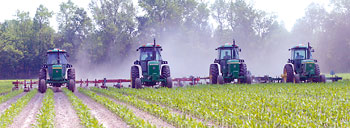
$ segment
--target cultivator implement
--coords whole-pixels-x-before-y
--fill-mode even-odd
[[[253,81],[256,83],[282,83],[283,82],[281,77],[271,77],[267,75],[266,75],[262,77],[258,77],[252,76]]]
[[[38,81],[31,81],[33,80],[26,81],[28,80],[20,81],[17,80],[14,82],[11,83],[15,86],[11,89],[13,90],[17,90],[19,89],[19,85],[23,85],[23,88],[25,92],[29,92],[33,87],[33,85],[38,84]]]

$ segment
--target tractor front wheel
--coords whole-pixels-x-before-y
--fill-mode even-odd
[[[283,77],[283,81],[286,83],[292,83],[294,79],[294,73],[293,68],[290,64],[286,64],[284,67]]]
[[[222,75],[219,75],[217,78],[217,84],[222,84],[220,85],[224,84],[224,79]]]
[[[135,88],[137,89],[141,89],[142,87],[141,79],[140,78],[136,78],[135,81]]]
[[[39,92],[44,93],[46,92],[47,88],[47,87],[45,79],[40,79],[39,82],[39,87],[38,88]]]
[[[69,80],[68,89],[71,90],[73,93],[75,90],[75,80],[71,79]]]
[[[166,80],[167,84],[166,86],[169,88],[172,88],[173,87],[172,80],[169,76]]]
[[[218,67],[217,64],[211,64],[210,67],[209,75],[210,79],[210,84],[217,84],[217,80],[219,73]]]
[[[43,69],[40,69],[39,75],[39,79],[46,79],[46,74],[47,76],[46,69],[42,68]]]

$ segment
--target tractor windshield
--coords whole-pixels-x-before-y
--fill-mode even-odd
[[[294,49],[292,55],[292,59],[302,59],[300,60],[305,59],[306,59],[306,49]]]
[[[219,59],[227,59],[225,60],[234,59],[239,59],[237,51],[233,48],[227,48],[223,49],[220,49],[219,52]]]
[[[151,52],[153,52],[153,48],[142,48],[140,54],[140,60],[143,61],[147,61],[152,60],[153,53]],[[160,52],[160,48],[156,48],[156,60],[161,60]]]
[[[58,53],[54,52],[52,53],[48,53],[47,58],[47,64],[67,64],[68,63],[67,60],[66,53]],[[58,54],[59,56],[59,61],[60,59],[59,63],[58,62]]]

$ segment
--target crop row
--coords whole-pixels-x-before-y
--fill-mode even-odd
[[[91,128],[89,127],[97,128],[101,128],[103,127],[102,124],[100,125],[97,119],[91,115],[90,110],[80,99],[76,96],[72,92],[65,88],[62,88],[63,92],[68,96],[68,98],[72,104],[75,110],[81,121],[81,124],[85,126],[86,127]]]
[[[187,115],[180,115],[172,113],[171,112],[168,108],[162,107],[156,104],[150,103],[148,103],[143,100],[141,100],[134,96],[124,96],[123,94],[119,93],[109,90],[102,89],[96,88],[91,88],[91,90],[102,94],[107,95],[123,102],[125,102],[137,107],[138,108],[148,112],[156,116],[160,117],[164,120],[165,120],[169,123],[174,125],[178,127],[207,127],[201,122],[199,122],[195,119],[188,117],[185,116]]]
[[[37,92],[36,88],[35,90],[29,92],[24,96],[19,99],[8,108],[4,111],[0,118],[0,126],[1,128],[6,127],[10,124],[11,124],[15,116],[19,114],[22,110],[28,103],[37,93]],[[21,92],[22,92],[22,90],[18,90]]]
[[[44,128],[42,127],[49,128],[53,128],[54,126],[55,111],[54,100],[54,92],[50,89],[49,88],[46,92],[45,96],[42,102],[42,106],[39,112],[39,113],[36,117],[36,122],[35,127],[37,127]]]
[[[99,103],[103,105],[111,111],[113,112],[120,117],[128,124],[133,127],[142,128],[151,128],[156,127],[147,122],[140,118],[136,116],[135,115],[132,111],[125,106],[117,104],[113,101],[106,97],[102,96],[99,95],[93,92],[86,89],[80,88],[78,88],[79,92],[80,92],[88,96],[93,99]]]
[[[349,110],[350,104],[349,97],[349,83],[340,82],[335,84],[300,84],[296,85],[286,84],[277,84],[237,85],[226,85],[220,86],[216,85],[169,89],[144,89],[140,90],[128,89],[118,89],[112,90],[122,93],[136,96],[151,101],[160,103],[182,111],[206,120],[211,120],[222,126],[237,127],[285,127],[294,127],[298,126],[305,127],[344,127],[349,126],[350,122]]]
[[[24,91],[21,89],[19,90],[13,91],[8,93],[4,95],[1,95],[0,98],[0,103],[2,103],[12,98],[13,97],[18,95]]]

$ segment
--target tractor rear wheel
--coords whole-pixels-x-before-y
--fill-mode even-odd
[[[46,69],[42,68],[41,70],[40,68],[39,76],[39,80],[42,79],[46,79],[46,74],[47,76],[46,71]]]
[[[325,75],[320,75],[320,81],[318,82],[321,82],[326,83],[326,79]]]
[[[294,73],[293,68],[290,64],[286,64],[284,67],[283,77],[283,81],[286,83],[292,83],[294,79]]]
[[[135,84],[135,80],[140,77],[139,72],[139,70],[137,66],[132,66],[131,69],[131,84],[132,88],[136,88]]]
[[[219,75],[217,78],[217,84],[222,84],[220,85],[224,84],[224,79],[222,75]]]
[[[300,83],[301,82],[300,79],[300,75],[299,74],[295,74],[294,77],[294,83]]]
[[[240,73],[239,74],[240,76],[244,76],[248,73],[246,64],[242,63],[240,66]]]
[[[135,82],[135,88],[137,89],[141,89],[142,88],[141,79],[140,78],[136,78],[134,82]]]
[[[320,74],[320,69],[318,64],[315,64],[315,75],[319,76]]]
[[[172,79],[170,77],[170,69],[168,65],[164,65],[162,68],[161,73],[161,77],[164,79],[166,79],[166,81],[161,83],[161,84],[163,87],[167,87],[168,82],[168,78]]]
[[[72,91],[73,93],[75,90],[75,80],[74,79],[70,79],[68,85],[68,89]]]
[[[166,80],[167,84],[165,85],[169,88],[172,88],[173,86],[172,82],[172,78],[170,77],[169,76]]]
[[[39,80],[39,84],[38,88],[39,92],[44,93],[46,92],[47,88],[47,87],[45,79],[41,79]]]
[[[210,79],[210,84],[217,84],[217,80],[219,73],[218,67],[217,64],[211,64],[210,67],[209,75]]]

